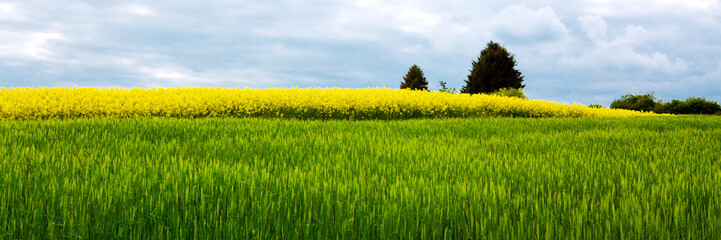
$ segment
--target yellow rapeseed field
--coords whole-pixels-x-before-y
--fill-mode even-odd
[[[198,87],[176,88],[103,88],[93,87],[75,88],[64,87],[60,88],[0,88],[0,119],[7,120],[34,119],[60,119],[84,117],[148,117],[155,116],[196,118],[197,117],[254,117],[277,118],[318,119],[392,119],[497,116],[530,117],[615,117],[648,116],[657,114],[602,108],[590,108],[580,105],[570,105],[541,100],[526,100],[515,98],[477,94],[473,95],[391,89],[292,88],[286,89],[239,89]]]

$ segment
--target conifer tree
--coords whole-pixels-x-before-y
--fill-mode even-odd
[[[496,42],[490,41],[485,49],[482,50],[478,59],[472,62],[472,68],[467,80],[465,80],[466,85],[462,87],[461,92],[473,94],[482,93],[492,93],[500,89],[507,88],[523,89],[526,85],[522,85],[523,79],[522,73],[514,68],[517,64],[513,55],[508,52],[505,48]]]
[[[401,89],[422,90],[428,90],[428,83],[425,77],[423,72],[420,67],[414,64],[412,67],[410,67],[408,72],[403,78],[404,81],[402,82],[400,87]]]

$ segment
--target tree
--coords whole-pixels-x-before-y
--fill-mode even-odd
[[[514,55],[509,53],[504,47],[497,43],[490,41],[485,48],[481,52],[477,61],[473,61],[471,70],[467,80],[465,80],[466,84],[461,90],[462,93],[468,93],[472,94],[483,93],[492,93],[503,88],[511,88],[522,89],[526,85],[522,85],[523,79],[522,73],[514,68],[517,64],[514,58]]]
[[[716,102],[707,100],[703,97],[689,97],[685,102],[685,107],[683,114],[713,114],[721,111],[721,106]]]
[[[645,111],[649,112],[654,110],[656,106],[656,99],[653,92],[648,94],[640,94],[636,95],[632,94],[628,94],[623,96],[619,99],[615,100],[610,106],[610,108],[615,109],[624,109],[640,111]]]
[[[423,72],[420,67],[414,64],[411,68],[410,66],[408,73],[403,77],[404,81],[402,82],[400,87],[401,89],[422,90],[428,90],[428,83],[425,77]]]

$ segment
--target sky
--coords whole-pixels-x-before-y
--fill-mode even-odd
[[[463,86],[472,64],[489,41],[499,42],[513,53],[523,76],[527,98],[569,103],[610,105],[613,100],[629,93],[655,93],[656,98],[667,100],[700,96],[721,103],[721,0],[699,0],[481,1],[459,0],[430,1],[366,0],[355,1],[335,0],[240,0],[90,1],[0,0],[0,87],[161,87],[288,88],[292,87],[399,88],[403,76],[414,63],[423,69],[431,90],[437,90],[441,80],[458,89]]]

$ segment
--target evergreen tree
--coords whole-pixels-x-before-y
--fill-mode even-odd
[[[418,66],[414,64],[411,68],[410,66],[408,73],[403,77],[404,80],[401,84],[400,88],[402,89],[421,90],[428,90],[428,83],[426,79],[422,70]]]
[[[472,94],[483,93],[492,93],[504,88],[511,88],[522,89],[526,85],[522,85],[523,79],[522,73],[514,68],[517,64],[513,55],[508,52],[504,47],[497,43],[490,41],[485,49],[482,50],[477,61],[473,61],[468,80],[465,80],[466,84],[461,90],[462,93],[468,93]]]

